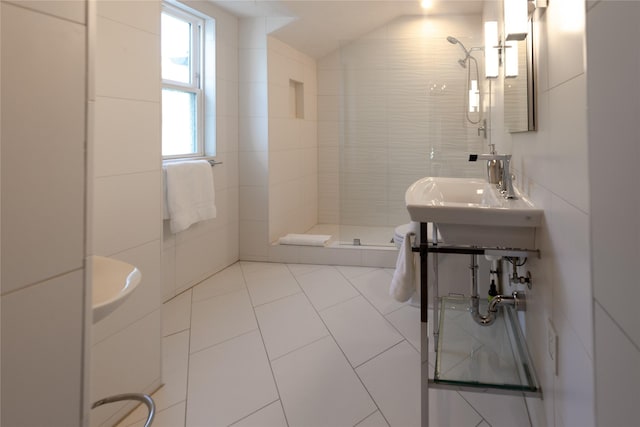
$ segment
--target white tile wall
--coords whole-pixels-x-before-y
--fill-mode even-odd
[[[158,35],[132,27],[128,24],[116,21],[103,15],[100,8],[98,14],[98,25],[100,35],[97,39],[97,50],[102,53],[96,56],[96,66],[99,71],[96,77],[96,92],[98,96],[103,96],[159,102],[161,97],[158,88],[158,81],[160,74],[160,64],[157,59],[159,54],[158,41]],[[125,10],[134,2],[128,1],[115,3]],[[132,38],[137,41],[134,50],[131,43]],[[150,8],[148,12],[152,14],[154,9]],[[157,78],[148,78],[155,75]]]
[[[96,102],[95,118],[96,116],[94,144],[94,173],[96,177],[125,174],[140,171],[157,170],[159,162],[159,151],[156,145],[160,138],[160,128],[147,129],[136,124],[141,123],[157,122],[161,112],[159,103],[153,103],[142,101],[114,98],[101,97]]]
[[[551,4],[536,22],[538,70],[538,102],[539,128],[535,133],[505,135],[505,148],[512,144],[518,178],[517,185],[530,195],[545,211],[544,225],[537,233],[537,241],[541,250],[541,258],[531,262],[528,267],[535,278],[533,288],[529,293],[530,308],[526,316],[527,337],[534,356],[534,362],[542,383],[545,398],[540,405],[530,405],[532,419],[551,425],[596,425],[594,411],[595,395],[593,344],[593,315],[591,255],[591,231],[587,123],[587,79],[584,61],[585,29],[585,1],[572,1]],[[547,353],[547,324],[550,320],[558,333],[558,374],[554,375],[554,365]]]
[[[22,7],[53,16],[83,24],[86,24],[86,14],[87,6],[85,2],[81,2],[71,3],[63,1],[58,1],[18,0],[8,1],[6,3],[13,3]]]
[[[2,260],[3,292],[7,292],[53,276],[62,272],[80,268],[83,257],[83,230],[78,225],[84,221],[84,145],[85,85],[76,83],[85,81],[85,26],[7,4],[2,17],[6,40],[19,38],[20,42],[6,43],[1,52],[6,61],[2,76],[4,99],[21,99],[23,102],[7,104],[3,111],[2,139],[3,185],[3,255]],[[32,52],[29,62],[14,60],[22,57],[25,51]],[[61,49],[54,49],[40,40],[49,40]],[[33,29],[24,35],[24,27]],[[83,9],[84,5],[79,3],[78,8]],[[65,100],[63,108],[59,100]]]
[[[591,7],[587,14],[587,74],[589,113],[589,150],[590,194],[593,276],[595,303],[595,338],[596,425],[630,425],[636,418],[637,397],[636,385],[640,356],[640,326],[634,301],[638,298],[638,289],[634,285],[635,267],[638,257],[638,214],[640,210],[637,164],[639,158],[637,144],[638,138],[637,123],[640,116],[640,107],[637,101],[640,91],[636,82],[640,66],[639,55],[634,46],[640,34],[638,26],[633,24],[640,18],[640,6],[635,2],[589,2]],[[616,42],[616,49],[611,48],[611,42]]]
[[[177,235],[173,235],[165,225],[163,233],[163,258],[167,259],[163,264],[163,275],[168,278],[164,284],[164,301],[237,261],[239,254],[239,170],[244,166],[238,154],[240,136],[239,129],[239,67],[240,53],[238,49],[238,18],[212,4],[205,2],[186,2],[192,7],[215,20],[215,38],[216,58],[215,62],[216,86],[215,125],[216,159],[224,163],[213,168],[217,213],[217,218],[193,226]]]
[[[268,167],[269,187],[269,240],[274,241],[288,233],[304,233],[318,222],[317,205],[318,188],[317,183],[318,158],[317,143],[317,126],[315,109],[317,93],[316,72],[316,64],[313,59],[274,38],[269,37],[267,69],[268,73],[269,139],[269,163]],[[302,83],[304,102],[304,118],[293,117],[291,111],[290,80]]]
[[[79,426],[82,395],[82,327],[84,310],[83,291],[83,271],[80,269],[2,297],[2,349],[2,425],[56,425]],[[40,403],[37,411],[33,407],[33,401]]]
[[[238,25],[239,67],[240,73],[239,90],[239,183],[240,187],[239,196],[240,209],[239,240],[240,258],[244,260],[268,260],[268,244],[269,222],[268,215],[269,123],[268,112],[267,47],[266,23],[264,18],[246,18],[240,20]]]
[[[116,175],[105,177],[97,177],[94,182],[94,250],[96,254],[109,255],[158,239],[160,235],[161,208],[161,174],[157,164],[155,171]]]
[[[21,2],[0,4],[2,113],[1,131],[2,153],[2,236],[1,240],[2,264],[2,321],[1,424],[6,425],[54,425],[81,426],[87,409],[83,394],[86,378],[83,373],[87,352],[84,329],[85,322],[92,322],[85,309],[84,251],[85,233],[85,144],[87,65],[86,47],[87,33],[85,22],[86,2]],[[39,411],[32,410],[34,400],[40,403]]]
[[[160,1],[146,2],[129,1],[115,2],[98,2],[96,6],[95,84],[96,95],[92,141],[93,205],[91,253],[109,256],[129,262],[140,268],[143,277],[141,285],[122,306],[92,328],[91,401],[123,392],[150,392],[161,384],[161,322],[160,309],[165,288],[161,272],[162,223],[161,214],[162,198],[160,120],[160,64],[159,57]],[[91,425],[111,424],[132,408],[133,404],[104,406],[91,412]]]

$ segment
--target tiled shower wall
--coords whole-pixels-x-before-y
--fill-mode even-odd
[[[404,203],[404,193],[411,183],[424,176],[482,177],[482,165],[468,162],[468,153],[485,152],[487,141],[477,135],[478,125],[465,121],[465,106],[467,70],[457,63],[464,55],[462,49],[447,42],[446,37],[450,35],[457,38],[469,48],[483,45],[482,21],[479,15],[439,17],[406,16],[398,18],[357,40],[346,42],[341,48],[318,61],[319,218],[318,222],[376,226],[396,226],[409,220]],[[481,52],[475,52],[478,63],[481,85],[485,84],[483,77],[483,60]],[[471,113],[470,118],[477,121],[480,115]]]
[[[318,223],[318,186],[317,115],[316,63],[314,59],[305,55],[273,37],[268,37],[267,44],[268,81],[269,183],[269,239],[271,243],[287,233],[303,233]]]

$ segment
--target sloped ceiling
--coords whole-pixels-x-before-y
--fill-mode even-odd
[[[321,58],[339,47],[341,43],[355,39],[402,15],[418,15],[477,14],[482,13],[483,0],[432,0],[433,5],[427,12],[421,8],[419,0],[297,0],[293,1],[233,0],[210,0],[214,3],[240,17],[271,17],[274,24],[281,22],[286,24],[270,34],[300,51],[317,59]]]

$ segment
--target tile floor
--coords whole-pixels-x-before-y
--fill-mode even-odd
[[[166,385],[153,395],[158,411],[152,427],[253,426],[257,427],[308,426],[378,426],[411,427],[420,425],[419,334],[419,309],[393,300],[387,293],[393,270],[380,268],[241,262],[233,265],[167,302],[163,310],[163,377]],[[430,426],[474,427],[531,426],[523,398],[430,389]],[[119,427],[142,426],[147,411],[140,407],[120,423]]]

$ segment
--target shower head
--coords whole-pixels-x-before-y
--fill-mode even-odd
[[[448,42],[452,44],[456,44],[459,43],[459,40],[454,37],[450,36],[448,36],[447,39]]]
[[[459,44],[461,48],[464,52],[466,56],[462,59],[458,60],[458,63],[464,68],[466,68],[466,62],[467,60],[471,55],[470,51],[466,49],[464,45],[456,38],[452,36],[447,36],[447,41],[452,44]]]

